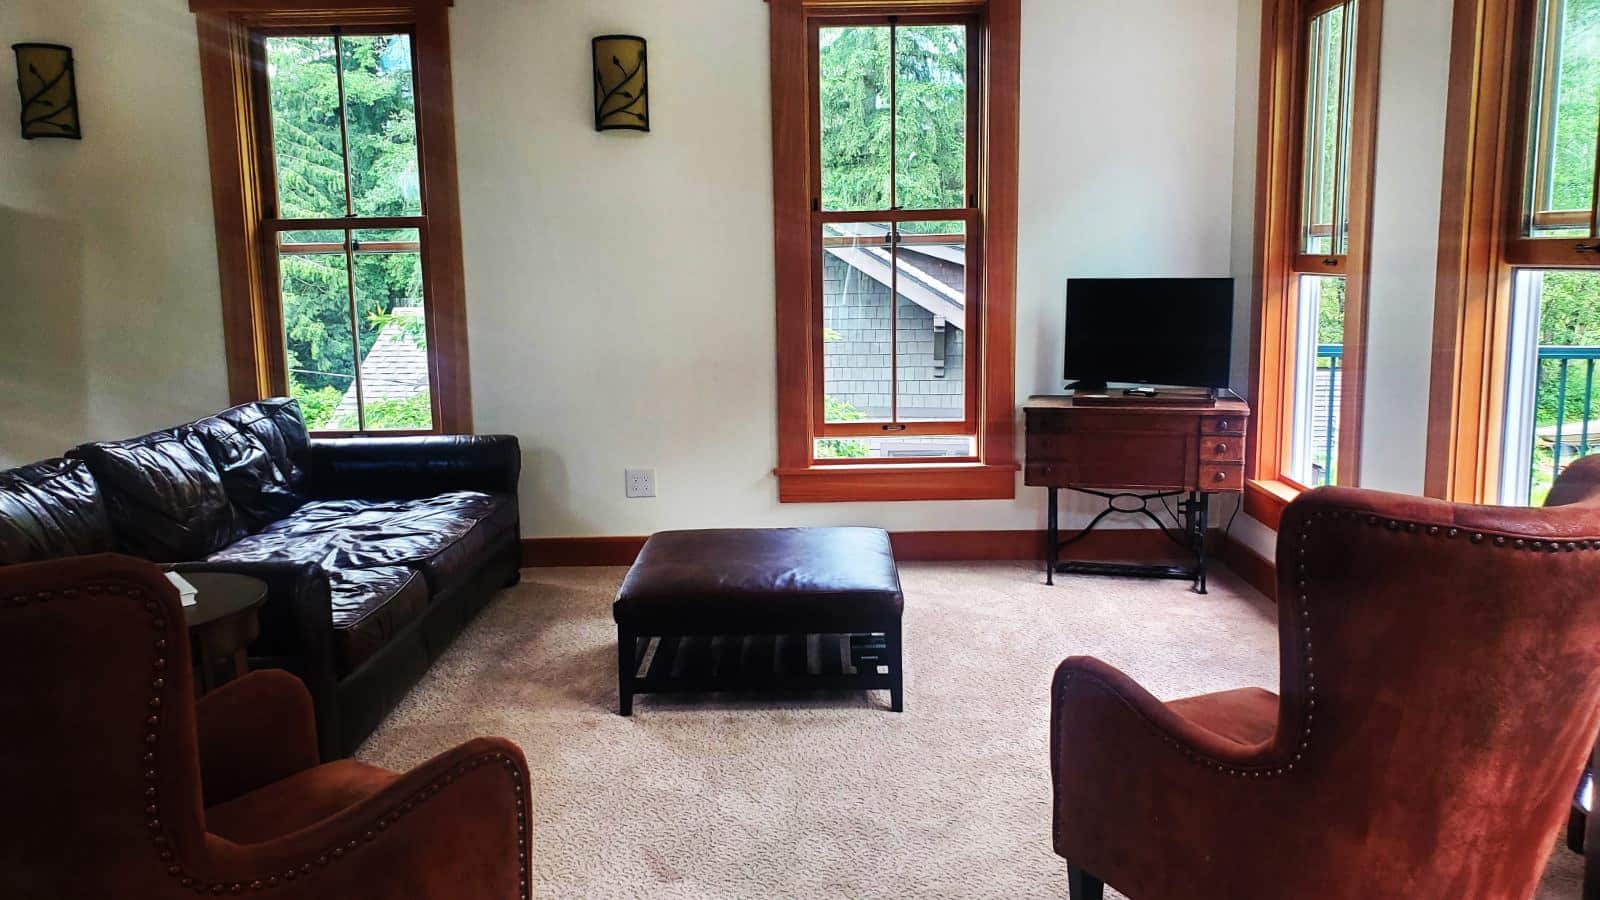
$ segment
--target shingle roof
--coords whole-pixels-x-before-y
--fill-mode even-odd
[[[360,367],[361,385],[364,398],[369,405],[376,400],[405,400],[427,393],[429,388],[428,361],[425,341],[413,336],[421,333],[422,308],[418,306],[393,308],[390,320],[384,324]],[[334,421],[355,421],[357,403],[355,387],[353,383],[342,398],[333,416]]]

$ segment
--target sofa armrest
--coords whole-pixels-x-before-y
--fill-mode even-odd
[[[247,562],[182,562],[170,568],[176,572],[230,572],[259,578],[268,585],[268,598],[260,612],[260,638],[252,647],[252,657],[269,656],[299,677],[314,700],[318,741],[324,761],[340,757],[337,675],[334,656],[331,593],[327,574],[314,563],[279,561]]]
[[[522,457],[517,437],[506,435],[464,435],[381,438],[318,439],[311,442],[305,462],[308,494],[322,499],[415,499],[450,491],[467,490],[516,495]]]
[[[318,758],[313,702],[302,682],[283,670],[261,670],[245,675],[200,698],[195,709],[204,803],[210,807],[317,765]]]

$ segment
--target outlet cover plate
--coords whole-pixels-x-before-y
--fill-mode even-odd
[[[656,473],[654,469],[648,468],[625,469],[625,494],[627,498],[651,498],[656,497]]]

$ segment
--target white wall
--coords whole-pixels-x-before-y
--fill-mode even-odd
[[[84,141],[21,140],[13,55],[6,49],[0,88],[0,468],[54,455],[83,440],[131,435],[213,411],[227,405],[214,237],[193,18],[181,0],[129,3],[110,0],[15,0],[0,4],[0,48],[22,40],[70,44],[75,52]]]
[[[780,506],[776,500],[772,234],[767,6],[748,0],[471,0],[451,12],[473,382],[478,429],[518,433],[526,446],[525,525],[530,535],[638,534],[673,526],[864,522],[900,529],[1034,528],[1043,523],[1043,492],[1019,488],[1017,501]],[[7,288],[0,340],[0,465],[53,453],[80,440],[130,434],[209,412],[226,404],[214,246],[193,21],[182,0],[23,0],[0,6],[0,40],[57,40],[77,48],[85,142],[24,142],[0,123],[0,274]],[[1071,275],[1237,273],[1241,199],[1236,183],[1235,89],[1254,92],[1239,66],[1256,55],[1256,30],[1234,0],[1025,0],[1017,395],[1058,390],[1065,280]],[[641,33],[650,40],[653,133],[596,135],[591,126],[588,37],[611,29]],[[656,466],[661,497],[624,500],[622,469]],[[0,122],[15,122],[16,93],[0,90]]]
[[[822,505],[778,504],[772,470],[776,457],[768,16],[765,5],[747,0],[539,0],[473,0],[451,14],[476,420],[480,430],[517,432],[527,448],[525,528],[537,535],[640,534],[667,527],[865,522],[900,529],[1034,528],[1043,523],[1042,491],[1020,489],[1017,501]],[[1137,0],[1111,5],[1092,0],[1024,0],[1018,353],[1018,397],[1059,389],[1065,279],[1071,275],[1227,273],[1232,239],[1236,14],[1234,0]],[[596,134],[592,129],[587,39],[612,29],[642,34],[650,40],[652,134]],[[655,466],[661,495],[657,500],[624,500],[621,473],[627,466]]]
[[[1452,12],[1452,0],[1414,0],[1385,3],[1380,77],[1373,215],[1366,386],[1362,456],[1363,487],[1421,494],[1424,481],[1429,384]]]

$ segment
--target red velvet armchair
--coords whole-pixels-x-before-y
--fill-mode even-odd
[[[1309,492],[1286,508],[1277,543],[1281,696],[1255,688],[1162,703],[1114,668],[1091,658],[1069,658],[1057,669],[1051,698],[1055,850],[1068,860],[1073,900],[1101,897],[1103,882],[1138,900],[1226,898],[1230,900],[1378,898],[1525,898],[1532,896],[1600,723],[1600,510],[1590,503],[1537,510],[1470,506],[1368,491],[1332,488]]]
[[[528,772],[520,750],[503,739],[475,739],[400,775],[350,759],[319,765],[311,699],[298,680],[282,671],[254,672],[195,702],[191,680],[186,626],[176,592],[155,567],[132,559],[106,555],[0,568],[0,717],[8,726],[0,751],[6,810],[0,821],[0,893],[8,898],[167,897],[241,893],[277,898],[429,898],[510,900],[529,897]]]

